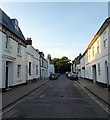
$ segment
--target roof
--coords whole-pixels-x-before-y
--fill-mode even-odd
[[[110,17],[108,17],[104,22],[98,31],[95,35],[94,37],[88,46],[89,49],[94,43],[97,39],[102,33],[106,28],[110,22]]]
[[[20,29],[18,25],[18,30],[16,30],[12,21],[14,19],[12,19],[8,16],[7,15],[0,7],[0,16],[1,16],[0,20],[0,24],[6,28],[11,32],[21,39],[22,41],[26,42],[24,35],[23,35],[21,30]]]
[[[94,43],[97,39],[103,32],[110,23],[110,17],[108,17],[104,22],[98,31],[95,35],[91,42],[90,43],[87,48],[84,52],[82,56],[82,57],[86,54],[88,50]]]

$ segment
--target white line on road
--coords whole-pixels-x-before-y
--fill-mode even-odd
[[[94,97],[89,94],[88,91],[77,82],[75,80],[75,83],[81,87],[87,94],[91,99],[92,99],[102,108],[108,113],[110,114],[110,109],[101,102]]]
[[[47,83],[49,85],[43,86],[41,87],[41,88],[37,89],[35,92],[31,93],[29,95],[22,99],[17,101],[17,103],[14,103],[14,104],[4,111],[2,113],[0,113],[0,116],[2,116],[2,115],[10,110],[11,109],[17,105],[19,104],[28,98],[31,97],[32,94],[35,94],[37,91],[38,93],[36,94],[37,97],[39,94],[42,93],[46,88],[48,88],[51,83],[50,82],[49,83]],[[43,89],[41,90],[41,89]],[[42,87],[43,87],[43,88]],[[40,91],[39,90],[40,90]],[[38,91],[39,91],[39,92]]]

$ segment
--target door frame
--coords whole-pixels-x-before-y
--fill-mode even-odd
[[[93,79],[93,83],[96,83],[97,79],[97,71],[96,64],[95,64],[93,65],[92,66],[92,73]]]

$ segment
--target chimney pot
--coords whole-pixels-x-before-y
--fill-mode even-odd
[[[27,40],[27,45],[32,45],[32,41],[31,38],[27,38],[26,42]]]

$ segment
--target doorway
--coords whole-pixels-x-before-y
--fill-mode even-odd
[[[109,85],[109,79],[108,74],[109,76],[108,71],[108,64],[106,60],[105,63],[105,80],[107,84],[107,88]]]
[[[92,66],[93,74],[93,82],[95,83],[97,80],[97,74],[96,65],[94,65]]]
[[[8,73],[9,69],[8,66],[9,68],[8,63],[8,61],[6,61],[6,80],[5,87],[8,88],[8,84],[9,76],[9,71]]]
[[[12,66],[12,62],[8,61],[6,61],[6,77],[5,88],[7,88],[12,85],[13,75]]]

